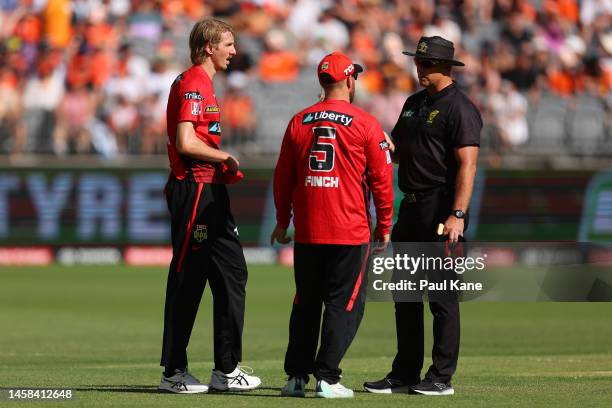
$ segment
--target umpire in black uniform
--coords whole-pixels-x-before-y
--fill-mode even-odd
[[[425,89],[409,97],[392,132],[395,159],[399,162],[399,186],[404,194],[397,221],[392,232],[392,242],[436,242],[441,232],[453,244],[462,238],[468,223],[468,209],[473,189],[482,124],[480,113],[464,93],[459,90],[451,77],[452,66],[464,66],[462,62],[455,60],[453,43],[438,36],[420,38],[416,52],[403,52],[415,58],[419,82]],[[406,392],[430,395],[449,395],[455,393],[450,382],[458,361],[460,332],[458,300],[430,303],[429,306],[434,318],[434,343],[432,353],[433,362],[421,382],[421,374],[424,358],[424,307],[422,302],[395,302],[395,309],[398,350],[390,372],[383,380],[364,383],[366,390],[376,393]],[[443,231],[438,231],[439,223],[444,225]]]

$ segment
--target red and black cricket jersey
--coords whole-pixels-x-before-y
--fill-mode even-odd
[[[219,149],[221,134],[220,111],[214,92],[212,80],[200,65],[195,65],[178,76],[171,87],[167,108],[167,129],[169,140],[167,147],[172,172],[177,179],[184,179],[187,174],[191,173],[195,181],[210,183],[225,183],[220,164],[205,162],[179,154],[176,148],[177,127],[179,122],[188,121],[194,123],[195,135],[212,148]]]
[[[393,205],[392,166],[387,144],[381,126],[373,116],[355,107],[348,102],[339,100],[327,100],[318,103],[296,114],[289,123],[283,139],[281,150],[274,174],[274,196],[277,213],[277,225],[282,228],[288,228],[292,214],[295,228],[295,242],[302,243],[355,245],[370,241],[370,217],[369,210],[370,192],[373,196],[380,234],[388,234],[391,228]]]

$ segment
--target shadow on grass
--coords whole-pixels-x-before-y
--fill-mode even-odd
[[[98,392],[121,393],[131,393],[154,394],[172,394],[174,393],[158,390],[157,386],[151,385],[93,385],[89,386],[74,387],[73,390],[83,392]],[[255,391],[275,391],[275,394],[267,393],[267,394],[248,392],[233,392],[213,391],[209,393],[212,395],[232,395],[250,397],[282,397],[279,395],[281,388],[265,387],[260,387]]]

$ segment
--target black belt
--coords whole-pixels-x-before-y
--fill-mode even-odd
[[[438,193],[443,192],[450,192],[454,189],[446,185],[443,185],[425,190],[410,192],[404,192],[404,199],[409,203],[414,203],[421,200],[425,197]]]

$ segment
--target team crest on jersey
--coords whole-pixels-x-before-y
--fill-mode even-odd
[[[193,238],[197,243],[201,243],[208,238],[207,230],[207,226],[205,225],[195,225],[195,228],[193,234]]]
[[[310,112],[303,117],[302,124],[311,124],[316,122],[327,121],[333,122],[348,127],[350,127],[354,117],[340,112],[326,110],[324,111]]]
[[[221,133],[221,126],[220,122],[214,121],[212,122],[210,122],[208,126],[208,130],[209,134],[220,135]]]
[[[185,91],[184,98],[186,100],[194,100],[201,101],[204,99],[198,91],[187,91],[186,93]]]
[[[200,102],[191,102],[191,114],[195,116],[199,115],[201,112],[201,106]]]
[[[428,125],[429,124],[432,124],[434,120],[439,113],[439,110],[434,110],[432,111],[431,111],[427,120]]]

